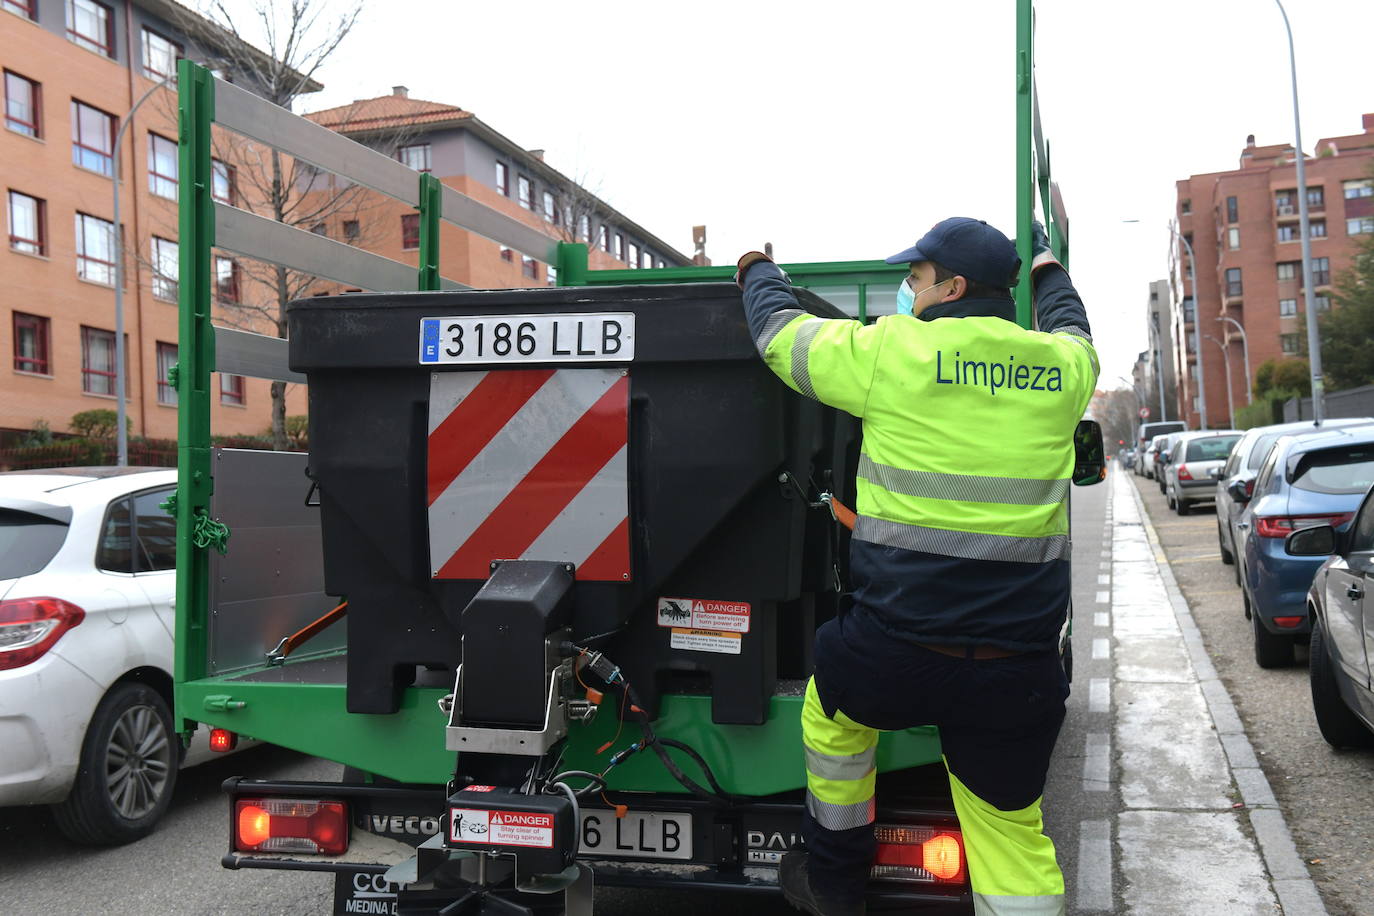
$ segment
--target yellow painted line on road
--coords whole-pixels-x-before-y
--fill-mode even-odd
[[[1170,562],[1175,565],[1189,563],[1195,563],[1213,560],[1220,559],[1220,553],[1213,553],[1204,555],[1178,559],[1171,560]]]

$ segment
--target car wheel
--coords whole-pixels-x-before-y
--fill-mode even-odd
[[[1269,669],[1291,666],[1294,660],[1294,641],[1292,637],[1280,636],[1270,633],[1262,623],[1259,609],[1247,601],[1252,624],[1255,661],[1260,668]]]
[[[1320,618],[1313,614],[1310,650],[1309,675],[1313,707],[1319,729],[1324,739],[1335,748],[1374,748],[1374,734],[1346,705],[1340,695],[1336,679],[1336,669],[1325,644],[1327,640]]]
[[[1180,497],[1176,496],[1174,500],[1176,513],[1180,516],[1186,516],[1189,514],[1190,510],[1189,504]]]
[[[1220,555],[1223,564],[1235,566],[1235,556],[1227,546],[1224,539],[1220,525],[1218,524],[1217,536]],[[1238,569],[1235,574],[1237,579],[1237,584],[1239,584]]]
[[[114,845],[132,842],[151,832],[170,804],[181,756],[175,739],[171,713],[161,695],[145,684],[127,681],[112,688],[96,709],[84,739],[77,777],[68,798],[51,809],[60,832],[75,842],[93,845]]]

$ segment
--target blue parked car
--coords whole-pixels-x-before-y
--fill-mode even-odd
[[[1324,558],[1289,554],[1284,539],[1297,530],[1316,525],[1330,525],[1342,532],[1347,528],[1365,493],[1374,485],[1374,426],[1359,426],[1281,437],[1275,442],[1261,466],[1251,498],[1246,501],[1243,481],[1233,482],[1231,495],[1238,502],[1248,502],[1236,527],[1245,533],[1241,574],[1245,615],[1252,623],[1256,663],[1264,669],[1293,664],[1293,645],[1310,637],[1306,595]]]

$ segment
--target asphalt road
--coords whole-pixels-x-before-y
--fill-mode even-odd
[[[1170,511],[1153,480],[1134,478],[1176,579],[1190,607],[1216,669],[1236,705],[1262,767],[1286,817],[1297,848],[1332,916],[1366,916],[1374,912],[1374,831],[1370,828],[1374,805],[1374,751],[1336,751],[1322,740],[1312,713],[1305,646],[1297,650],[1294,668],[1263,670],[1254,661],[1250,623],[1245,620],[1239,588],[1234,584],[1232,568],[1221,563],[1215,512],[1205,503],[1183,518]]]

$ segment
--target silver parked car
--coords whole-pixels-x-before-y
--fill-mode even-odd
[[[1243,435],[1238,430],[1212,430],[1181,433],[1169,453],[1168,461],[1164,468],[1165,488],[1169,507],[1181,516],[1187,515],[1192,504],[1213,500],[1215,481],[1232,449]]]

